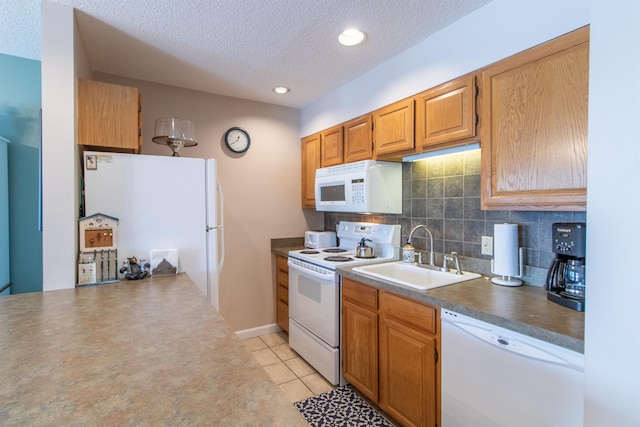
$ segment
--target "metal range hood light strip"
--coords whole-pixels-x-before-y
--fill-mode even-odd
[[[424,152],[422,153],[405,156],[402,159],[403,162],[412,162],[421,160],[433,157],[451,154],[474,150],[480,148],[480,142],[470,144],[437,150]]]

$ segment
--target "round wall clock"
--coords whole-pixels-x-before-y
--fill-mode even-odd
[[[244,153],[249,149],[250,145],[250,137],[247,131],[241,128],[237,127],[229,128],[225,134],[224,140],[226,145],[232,152],[237,153]]]

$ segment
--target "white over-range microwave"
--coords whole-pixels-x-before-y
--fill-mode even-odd
[[[365,213],[381,213],[400,214],[402,210],[402,163],[367,160],[317,169],[315,179],[315,198],[317,211]]]

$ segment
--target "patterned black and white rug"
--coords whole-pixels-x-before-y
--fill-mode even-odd
[[[329,426],[336,427],[340,426],[349,427],[371,426],[388,427],[393,427],[393,425],[376,411],[373,407],[364,400],[349,386],[341,386],[331,391],[294,403],[294,405],[312,427],[325,427]]]

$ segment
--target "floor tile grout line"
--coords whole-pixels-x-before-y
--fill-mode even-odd
[[[297,358],[303,361],[305,360],[294,350],[289,347],[288,340],[281,333],[275,333],[280,339],[264,339],[268,335],[275,335],[273,334],[268,334],[264,336],[257,336],[266,347],[255,351],[268,349],[278,358],[279,362],[274,363],[262,366],[265,371],[267,366],[273,366],[282,363],[291,371],[296,378],[294,379],[278,385],[279,386],[291,383],[298,380],[312,396],[316,396],[319,394],[312,391],[308,384],[302,379],[311,377],[314,375],[321,375],[311,366],[311,373],[301,376],[296,373],[292,368],[287,365],[287,361],[293,360]],[[286,360],[281,358],[272,348],[280,346],[285,344],[295,356]]]

